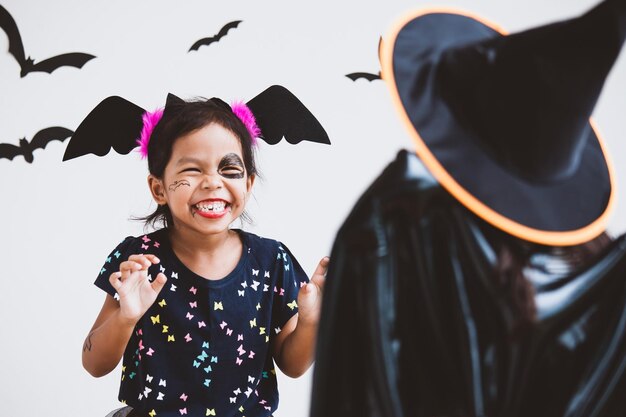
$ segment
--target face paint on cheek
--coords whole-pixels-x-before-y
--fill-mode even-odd
[[[219,174],[225,178],[230,179],[240,179],[244,178],[245,174],[245,170],[244,165],[241,159],[238,155],[233,153],[229,153],[223,157],[218,166],[218,170]]]
[[[186,180],[177,180],[173,182],[175,183],[170,184],[168,188],[170,191],[174,191],[179,187],[184,185],[189,186],[190,186],[190,183]]]

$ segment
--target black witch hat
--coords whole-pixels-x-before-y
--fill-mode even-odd
[[[441,184],[462,204],[489,223],[522,239],[549,245],[572,245],[590,240],[605,229],[607,218],[614,201],[613,171],[605,150],[589,119],[607,76],[618,55],[626,34],[626,0],[607,0],[580,17],[508,35],[496,26],[476,16],[445,10],[418,12],[406,17],[385,42],[382,60],[384,78],[390,87],[394,101],[415,141],[417,154]]]

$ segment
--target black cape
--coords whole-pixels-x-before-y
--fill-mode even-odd
[[[483,232],[488,226],[457,202],[432,177],[413,153],[402,151],[363,195],[339,231],[332,251],[321,315],[311,402],[311,417],[391,416],[422,417],[464,416],[515,417],[520,416],[617,417],[626,415],[626,240],[620,236],[591,265],[533,286],[537,318],[520,336],[513,328],[515,313],[501,296],[493,278],[495,255]]]

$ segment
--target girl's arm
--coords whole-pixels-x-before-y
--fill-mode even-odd
[[[160,262],[154,255],[131,255],[128,261],[120,263],[120,271],[111,274],[109,281],[120,297],[119,303],[108,294],[99,314],[83,345],[82,361],[85,369],[92,375],[97,377],[106,375],[116,367],[120,360],[137,322],[154,302],[158,294],[163,287],[167,279],[161,272],[154,281],[150,282],[147,277],[148,266]]]
[[[134,328],[135,324],[124,320],[120,316],[120,312],[119,303],[111,296],[107,294],[104,303],[98,316],[83,345],[82,360],[83,366],[92,376],[97,377],[104,376],[113,370],[119,362]]]
[[[309,368],[313,361],[315,353],[315,347],[325,276],[328,266],[329,258],[325,257],[319,263],[309,283],[301,288],[298,294],[298,303],[299,313],[290,318],[275,339],[273,348],[275,361],[283,373],[293,378],[299,377]]]

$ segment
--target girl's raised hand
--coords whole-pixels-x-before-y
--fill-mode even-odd
[[[323,289],[325,281],[325,277],[328,267],[329,261],[329,257],[323,257],[320,261],[308,284],[302,286],[298,294],[298,322],[309,324],[317,324],[320,316]]]
[[[155,255],[147,254],[140,255],[131,255],[128,260],[120,263],[120,271],[111,274],[109,281],[118,294],[120,299],[120,314],[122,319],[127,320],[134,325],[155,301],[157,296],[162,289],[167,280],[166,276],[160,272],[151,283],[148,278],[148,268],[153,264],[161,262]]]

